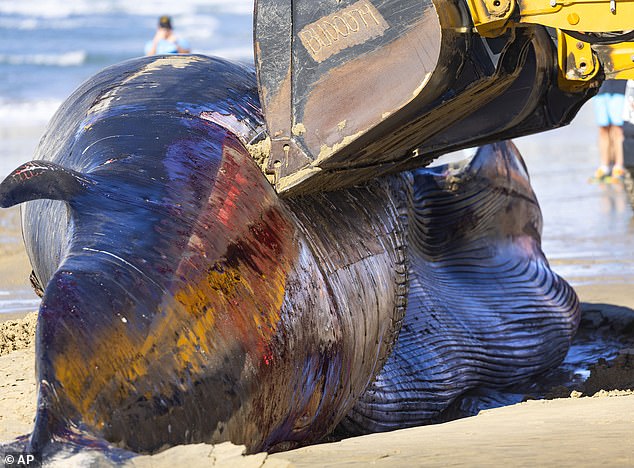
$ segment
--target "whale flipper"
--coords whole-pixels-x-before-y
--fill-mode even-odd
[[[23,164],[13,171],[0,185],[0,207],[7,208],[28,201],[43,199],[70,201],[78,194],[83,192],[91,182],[86,176],[76,171],[65,168],[53,162],[36,160]]]
[[[521,158],[512,143],[501,143],[481,148],[473,160],[461,167],[446,166],[409,172],[410,183],[409,208],[410,289],[406,316],[395,349],[377,378],[341,425],[345,432],[356,433],[382,431],[434,422],[450,404],[470,389],[508,386],[557,365],[564,357],[579,321],[579,303],[571,287],[551,270],[541,250],[541,213]]]

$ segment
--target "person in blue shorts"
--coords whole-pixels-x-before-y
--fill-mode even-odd
[[[624,176],[623,131],[623,113],[625,101],[625,89],[627,80],[604,80],[598,93],[593,99],[596,119],[599,129],[599,141],[600,165],[595,174],[595,179],[601,181],[610,177],[615,180],[622,180]]]
[[[174,32],[172,27],[171,18],[168,16],[161,16],[159,19],[159,24],[153,40],[148,42],[145,47],[145,55],[166,54],[189,53],[190,49],[188,42],[184,39],[177,36]]]

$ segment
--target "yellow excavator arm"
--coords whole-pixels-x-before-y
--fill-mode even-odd
[[[500,37],[510,28],[536,24],[552,28],[557,31],[558,54],[558,63],[561,76],[560,85],[572,89],[579,86],[579,81],[588,81],[594,78],[602,66],[606,79],[634,79],[634,41],[634,12],[634,1],[625,0],[467,0],[474,26],[479,34],[485,37]]]
[[[606,78],[634,78],[634,0],[255,0],[255,52],[259,91],[267,130],[251,144],[252,152],[280,195],[290,196],[351,186],[387,174],[423,166],[445,152],[534,133],[566,125]]]

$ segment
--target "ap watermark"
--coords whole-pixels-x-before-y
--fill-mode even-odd
[[[29,453],[21,452],[5,452],[2,457],[2,460],[4,468],[35,467],[40,467],[41,463],[39,459],[34,455]]]

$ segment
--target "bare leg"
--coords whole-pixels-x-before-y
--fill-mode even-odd
[[[614,158],[613,162],[615,167],[619,168],[623,168],[624,164],[623,142],[624,138],[622,126],[610,126],[609,129],[612,154]]]
[[[599,127],[599,141],[600,163],[603,168],[608,168],[611,164],[611,151],[610,130],[611,126],[607,126],[603,127]]]
[[[595,173],[594,178],[597,180],[601,180],[610,175],[610,167],[613,159],[610,136],[611,136],[610,130],[611,126],[599,126],[599,136],[598,140],[600,159],[600,164]]]

